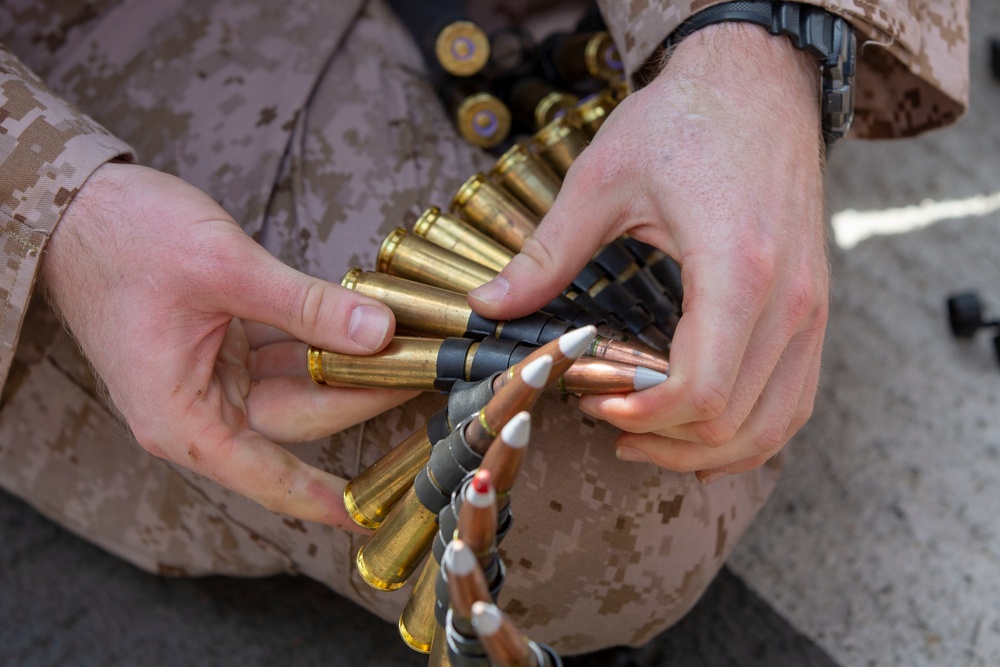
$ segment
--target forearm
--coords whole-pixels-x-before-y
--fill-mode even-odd
[[[0,227],[3,267],[0,271],[0,294],[5,295],[0,307],[0,387],[4,383],[17,343],[24,314],[38,274],[40,260],[47,241],[75,195],[93,171],[105,162],[119,156],[131,156],[131,149],[57,97],[8,51],[0,47],[0,199]]]

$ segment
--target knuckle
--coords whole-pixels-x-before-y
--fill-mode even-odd
[[[695,434],[699,441],[707,446],[714,448],[718,448],[730,442],[737,432],[739,428],[732,424],[720,419],[716,419],[709,421],[703,422],[695,427]]]
[[[316,330],[327,305],[328,292],[323,284],[312,280],[306,287],[301,296],[298,315],[301,326],[306,330]]]
[[[782,448],[785,443],[785,429],[775,425],[771,425],[759,433],[752,441],[753,452],[755,457],[761,457],[765,460]]]
[[[519,253],[529,259],[541,269],[546,269],[556,264],[556,259],[546,245],[533,235],[524,242]]]
[[[702,383],[693,387],[691,391],[691,402],[694,410],[698,418],[703,421],[711,420],[720,416],[728,405],[728,395],[718,388],[712,385]]]
[[[762,299],[770,292],[775,282],[777,273],[776,264],[776,251],[770,244],[763,242],[756,242],[750,246],[742,249],[737,258],[739,272],[742,277],[744,288],[751,298]]]

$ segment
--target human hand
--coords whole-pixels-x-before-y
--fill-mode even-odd
[[[498,279],[470,293],[470,303],[483,315],[496,318],[515,317],[537,309],[563,289],[598,248],[626,232],[677,259],[682,267],[684,309],[671,346],[671,378],[657,387],[628,395],[583,397],[580,408],[625,430],[616,443],[620,459],[652,462],[671,470],[697,471],[702,481],[755,468],[774,455],[810,417],[816,392],[828,306],[828,269],[822,208],[822,153],[819,121],[818,66],[811,56],[795,50],[787,39],[772,37],[760,27],[744,24],[717,24],[688,36],[676,49],[666,67],[650,85],[626,98],[605,122],[592,143],[575,161],[552,210]]]
[[[274,511],[317,522],[357,529],[342,505],[344,480],[307,465],[276,443],[314,440],[366,419],[414,395],[410,392],[320,387],[308,379],[305,342],[349,354],[367,354],[382,348],[393,335],[393,313],[377,301],[300,273],[284,265],[246,235],[210,197],[182,180],[145,167],[108,163],[95,172],[73,200],[48,244],[43,266],[43,283],[138,441],[149,452],[212,479]]]

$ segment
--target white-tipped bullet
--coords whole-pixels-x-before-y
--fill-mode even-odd
[[[481,601],[476,601],[472,606],[472,624],[478,635],[482,637],[489,637],[499,632],[502,626],[503,619],[499,610],[495,605]]]
[[[501,437],[503,442],[511,448],[519,449],[523,448],[528,444],[530,437],[531,423],[530,414],[526,411],[522,411],[516,415],[505,425],[501,431]]]
[[[639,366],[635,370],[635,374],[633,382],[635,391],[640,391],[660,384],[668,379],[667,375],[645,367]]]
[[[471,549],[462,541],[458,539],[453,539],[447,546],[444,554],[442,558],[442,563],[447,573],[459,576],[463,576],[472,572],[474,568],[478,566],[476,558]]]
[[[567,332],[558,339],[558,345],[561,352],[567,357],[572,359],[576,359],[583,355],[597,334],[597,328],[593,325],[587,325],[587,326]]]
[[[553,360],[551,356],[546,354],[525,366],[521,371],[520,375],[524,382],[534,389],[541,390],[547,386],[548,382],[548,378],[552,365]]]

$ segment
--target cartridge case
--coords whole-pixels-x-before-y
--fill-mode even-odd
[[[618,103],[615,93],[610,89],[606,89],[580,101],[575,109],[580,119],[581,128],[592,138],[597,132],[604,121]]]
[[[461,136],[474,145],[486,148],[491,148],[503,142],[509,134],[511,126],[511,114],[509,108],[498,98],[492,94],[485,82],[478,78],[466,79],[453,78],[446,81],[440,88],[440,95]]]
[[[429,461],[432,443],[429,438],[427,428],[423,427],[395,446],[374,464],[347,483],[344,493],[345,506],[352,518],[358,525],[372,529],[378,528],[390,511],[412,485],[414,477]]]
[[[473,22],[465,20],[458,20],[447,24],[437,33],[434,46],[435,57],[443,69],[450,74],[460,77],[468,77],[476,74],[484,68],[490,57],[490,41],[481,28]]]
[[[454,667],[449,657],[448,645],[445,628],[439,624],[435,625],[430,654],[428,660],[428,667]]]
[[[439,288],[388,275],[352,269],[341,282],[343,286],[378,300],[390,308],[395,316],[397,330],[404,334],[419,334],[443,337],[464,335],[468,328],[471,309],[464,295]]]
[[[413,233],[417,236],[424,238],[432,243],[469,259],[498,272],[503,269],[514,255],[512,251],[457,217],[441,212],[437,207],[431,207],[425,211],[413,225]]]
[[[468,259],[417,236],[407,233],[405,229],[399,228],[388,235],[381,245],[377,259],[377,271],[383,273],[463,294],[495,278],[496,272]]]
[[[435,389],[436,363],[440,340],[398,336],[390,341],[384,349],[372,355],[353,355],[331,352],[310,346],[307,351],[309,372],[313,380],[320,384],[335,386],[358,386],[431,391]]]
[[[538,217],[517,200],[504,192],[500,187],[493,184],[482,174],[475,174],[457,192],[451,203],[451,212],[511,250],[519,251],[525,241],[537,228]]]
[[[624,70],[621,56],[609,33],[603,31],[592,33],[580,33],[568,34],[556,40],[551,57],[556,70],[562,79],[575,82],[593,78],[609,81],[621,77]]]
[[[562,184],[561,178],[543,162],[531,154],[524,142],[514,145],[498,159],[488,176],[540,218],[546,214],[554,203]]]
[[[559,90],[543,78],[537,77],[522,77],[511,86],[510,93],[510,104],[512,112],[518,120],[531,129],[536,130],[562,114],[575,107],[579,100],[577,96],[567,92]]]
[[[359,573],[368,584],[377,589],[389,591],[396,590],[404,585],[430,548],[432,538],[437,528],[436,513],[424,506],[418,498],[415,487],[411,486],[364,546],[359,550],[356,560]]]
[[[436,585],[440,570],[440,566],[434,556],[428,557],[398,621],[398,628],[401,636],[406,644],[416,651],[423,653],[430,653],[436,625],[435,612]]]
[[[590,141],[590,137],[581,128],[579,118],[575,111],[571,111],[551,121],[535,133],[530,140],[530,149],[542,160],[551,167],[560,178],[564,178],[573,162]]]

